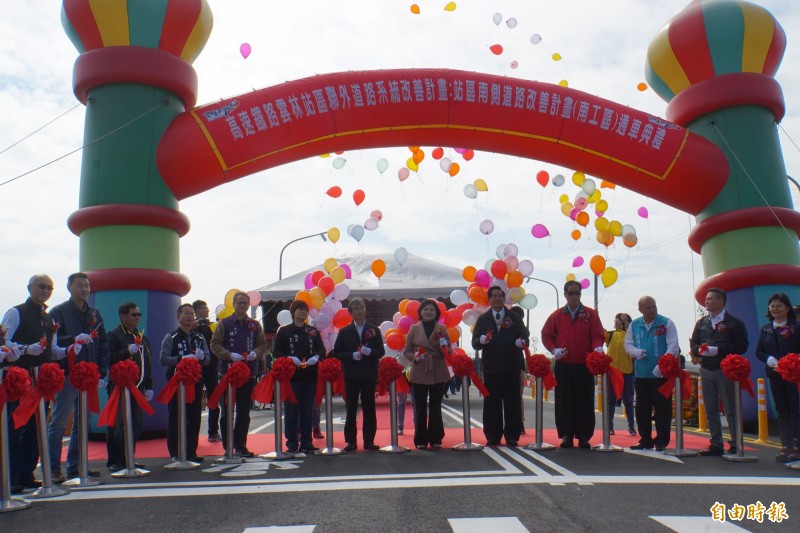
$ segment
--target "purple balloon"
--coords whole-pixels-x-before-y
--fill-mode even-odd
[[[578,256],[576,257],[575,257],[572,263],[572,266],[576,268],[582,266],[584,263],[584,259],[582,256]]]
[[[590,281],[587,279],[585,278],[580,281],[580,282],[582,289],[586,289],[589,288],[590,284]]]
[[[309,290],[316,286],[315,285],[312,279],[312,273],[309,273],[305,276],[304,281],[304,289]]]
[[[549,230],[542,224],[536,224],[532,227],[531,234],[536,238],[543,238],[549,235]]]
[[[649,215],[648,210],[646,207],[640,207],[637,211],[638,215],[643,218],[647,219]]]
[[[244,59],[247,59],[251,53],[252,49],[250,44],[246,43],[242,43],[240,46],[240,53]]]
[[[345,279],[352,279],[352,273],[351,269],[348,264],[343,263],[339,265],[345,272]]]

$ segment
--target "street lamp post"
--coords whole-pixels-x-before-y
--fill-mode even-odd
[[[525,279],[528,280],[532,280],[541,282],[545,283],[549,285],[554,289],[556,298],[556,309],[560,308],[560,304],[558,288],[552,283],[546,280],[538,278],[526,276]]]
[[[294,239],[295,240],[290,241],[284,245],[280,252],[279,259],[279,280],[283,279],[282,278],[282,260],[283,254],[286,248],[293,243],[298,242],[298,241],[319,236],[324,240],[322,241],[327,241],[326,234],[328,232],[320,232],[309,235]]]

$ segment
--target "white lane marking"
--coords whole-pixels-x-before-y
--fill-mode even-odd
[[[447,405],[443,404],[442,406],[443,412],[455,420],[463,424],[463,413],[460,411]],[[470,422],[471,426],[476,428],[483,429],[483,424],[473,418],[470,418]]]
[[[274,418],[272,421],[268,422],[249,432],[248,434],[251,435],[257,434],[262,430],[273,425],[274,425]]]
[[[550,473],[539,467],[518,454],[509,449],[505,448],[498,448],[498,450],[509,457],[513,460],[520,464],[529,471],[535,474],[540,476],[553,477]]]
[[[650,516],[650,518],[660,523],[670,529],[679,533],[694,533],[700,531],[707,533],[743,532],[747,530],[730,522],[718,522],[709,517],[664,516]]]
[[[504,533],[530,533],[530,530],[523,525],[517,517],[483,517],[479,518],[457,518],[447,519],[454,533],[484,533],[487,531],[501,531]]]
[[[507,460],[499,455],[494,449],[489,447],[485,447],[482,451],[498,464],[506,473],[513,473],[520,474],[523,472],[517,468]]]
[[[303,525],[301,526],[278,526],[256,527],[249,527],[244,530],[243,533],[312,533],[316,526],[314,525]]]
[[[537,461],[554,470],[564,476],[578,476],[575,473],[561,466],[549,459],[540,454],[535,452],[535,451],[522,448],[522,451]]]
[[[653,450],[633,450],[629,448],[623,448],[624,453],[657,459],[658,459],[670,462],[676,462],[681,464],[685,464],[682,460],[677,457],[669,455]]]

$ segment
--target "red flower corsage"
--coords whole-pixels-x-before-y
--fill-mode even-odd
[[[134,343],[138,346],[141,346],[142,342],[142,335],[141,333],[137,333],[134,337],[133,339]]]
[[[375,330],[372,328],[367,328],[363,333],[363,340],[367,340],[371,339],[375,337]]]
[[[724,333],[728,331],[728,327],[726,326],[724,322],[718,322],[714,327],[715,331],[722,333]]]
[[[654,335],[657,336],[664,336],[666,333],[667,329],[665,325],[659,325],[655,330]]]
[[[47,341],[46,337],[42,336],[39,341],[43,349],[46,349],[48,345],[48,341]]]
[[[93,308],[90,313],[89,326],[89,328],[93,328],[96,324],[97,318],[97,314],[96,312]]]
[[[506,317],[501,324],[501,329],[508,329],[512,324],[512,319],[511,321],[510,317]]]
[[[791,337],[792,333],[792,328],[787,326],[782,326],[777,328],[777,332],[783,339],[787,339]]]
[[[248,320],[247,324],[248,330],[252,331],[256,331],[257,329],[257,322],[251,319],[252,320]]]
[[[305,333],[310,337],[316,337],[318,333],[316,329],[310,326],[306,326],[304,329]]]
[[[577,315],[576,318],[580,320],[585,322],[588,321],[588,315],[585,311],[581,310]]]

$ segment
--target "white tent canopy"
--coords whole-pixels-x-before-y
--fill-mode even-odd
[[[377,254],[346,255],[336,259],[340,264],[346,263],[352,271],[352,278],[344,281],[351,288],[350,297],[358,296],[366,299],[377,300],[387,300],[409,298],[449,298],[451,291],[458,289],[465,290],[468,284],[462,277],[462,270],[439,263],[410,253],[402,266],[398,264],[393,254]],[[313,267],[258,289],[263,301],[282,301],[294,299],[297,292],[304,289],[304,281],[307,274],[319,270],[324,271],[323,264]],[[371,272],[371,265],[375,259],[382,259],[387,265],[386,271],[380,280]]]

